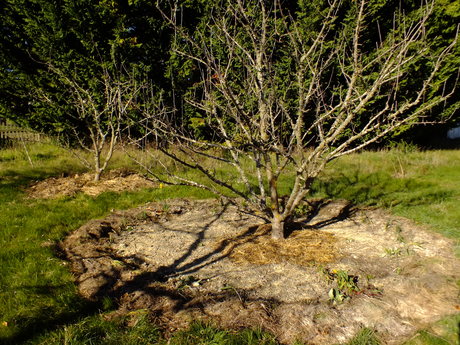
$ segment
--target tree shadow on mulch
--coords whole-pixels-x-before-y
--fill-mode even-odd
[[[327,202],[318,201],[312,216],[289,226],[286,232],[288,239],[282,242],[286,253],[282,253],[281,246],[270,238],[270,225],[256,225],[250,226],[235,236],[217,242],[214,249],[203,255],[190,259],[203,242],[210,227],[222,217],[230,204],[225,204],[213,217],[200,227],[195,239],[171,264],[159,266],[152,270],[145,270],[145,259],[137,255],[119,256],[111,247],[112,237],[139,223],[138,215],[143,211],[137,210],[113,214],[103,220],[93,220],[68,237],[60,247],[72,264],[72,270],[76,277],[82,294],[90,300],[99,300],[108,296],[119,304],[119,312],[126,312],[134,309],[147,308],[156,320],[164,323],[166,329],[182,328],[192,315],[201,319],[211,319],[231,327],[252,327],[257,317],[267,330],[272,331],[276,328],[276,319],[272,317],[272,309],[282,302],[273,298],[254,298],[251,291],[238,289],[230,286],[217,291],[206,291],[199,288],[199,282],[184,282],[184,275],[190,276],[202,268],[213,265],[226,258],[230,258],[238,263],[263,264],[272,261],[275,256],[280,260],[295,258],[296,245],[299,241],[299,234],[310,236],[306,241],[310,241],[313,236],[323,236],[322,240],[330,247],[318,247],[316,252],[312,252],[309,259],[305,259],[305,252],[301,247],[298,256],[304,261],[296,263],[307,264],[322,257],[329,262],[333,256],[326,257],[324,253],[333,252],[333,236],[316,232],[323,226],[340,221],[349,215],[351,207],[347,204],[315,223],[306,225],[313,217],[320,215],[322,207],[327,206]],[[153,218],[155,222],[186,211],[183,206],[171,208],[168,212],[158,211]],[[228,309],[227,317],[216,314],[212,316],[208,313],[214,307]]]

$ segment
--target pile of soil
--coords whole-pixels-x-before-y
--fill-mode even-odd
[[[61,245],[71,265],[81,294],[91,300],[109,296],[118,303],[118,310],[111,315],[129,314],[134,310],[144,309],[167,332],[186,327],[195,319],[234,329],[246,327],[261,328],[275,334],[281,343],[290,343],[299,339],[309,344],[330,344],[346,342],[363,327],[373,328],[382,340],[389,344],[399,343],[413,335],[417,330],[459,310],[459,292],[456,283],[460,277],[459,261],[453,253],[453,243],[439,235],[426,231],[408,220],[391,216],[383,211],[350,209],[349,204],[342,201],[320,202],[316,212],[307,222],[288,228],[289,236],[285,241],[274,241],[269,237],[270,227],[253,214],[231,205],[215,201],[170,200],[162,203],[152,203],[130,211],[115,212],[104,219],[91,221],[70,235]]]
[[[117,169],[109,171],[102,175],[100,181],[94,181],[94,174],[90,173],[76,174],[48,179],[34,183],[26,191],[29,198],[34,199],[43,199],[56,198],[68,196],[73,196],[80,192],[92,196],[96,196],[104,192],[111,191],[115,192],[130,191],[146,188],[152,188],[156,186],[155,183],[146,179],[142,176],[134,172],[122,169]]]

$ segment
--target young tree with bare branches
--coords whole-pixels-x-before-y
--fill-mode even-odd
[[[283,239],[285,224],[293,220],[296,208],[308,194],[314,181],[330,161],[362,149],[404,126],[424,122],[424,113],[445,101],[454,93],[456,86],[446,89],[445,82],[449,76],[439,73],[457,43],[456,39],[444,48],[433,51],[425,35],[427,22],[433,7],[432,1],[424,4],[409,16],[400,11],[394,13],[393,27],[379,34],[379,40],[369,45],[364,36],[370,21],[368,15],[369,0],[348,1],[334,0],[317,8],[316,21],[308,13],[314,8],[300,0],[296,11],[290,10],[279,0],[223,1],[212,8],[211,19],[192,32],[180,25],[180,7],[174,7],[170,13],[162,13],[177,32],[172,54],[179,60],[193,65],[192,71],[201,78],[190,91],[185,101],[197,110],[208,133],[205,141],[185,126],[179,126],[169,117],[144,108],[144,123],[151,133],[168,140],[169,148],[160,148],[166,155],[186,167],[200,172],[210,183],[199,182],[168,170],[161,174],[151,171],[155,178],[165,183],[198,186],[222,195],[228,190],[255,206],[272,225],[272,238]],[[201,156],[233,167],[237,176],[226,177],[202,163]],[[423,67],[423,82],[409,90],[404,88],[404,84],[416,68]],[[295,176],[288,195],[280,195],[279,182],[287,173]],[[423,60],[424,66],[417,65]]]
[[[60,84],[62,98],[59,104],[46,93],[37,89],[38,98],[47,101],[50,107],[66,105],[71,111],[67,114],[74,126],[67,128],[63,138],[64,144],[71,145],[75,142],[78,147],[89,153],[92,158],[92,162],[75,150],[71,151],[86,167],[94,173],[94,181],[99,181],[102,174],[107,167],[113,155],[115,147],[119,141],[121,132],[125,125],[129,116],[129,112],[133,110],[139,94],[144,85],[136,80],[133,75],[122,68],[111,73],[108,68],[102,66],[100,76],[94,77],[91,83],[52,64],[48,64],[50,72],[55,74]]]

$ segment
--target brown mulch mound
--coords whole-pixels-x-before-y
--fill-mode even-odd
[[[76,174],[69,176],[57,177],[49,178],[45,180],[34,183],[26,191],[29,198],[34,199],[43,199],[65,197],[73,196],[79,192],[92,196],[96,196],[104,192],[110,191],[114,192],[131,191],[146,188],[152,188],[157,187],[155,183],[146,179],[142,176],[134,172],[121,169],[106,172],[99,181],[94,181],[94,175],[91,173]]]

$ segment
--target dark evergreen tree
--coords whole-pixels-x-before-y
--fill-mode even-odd
[[[0,17],[1,24],[0,53],[0,115],[26,126],[54,136],[67,145],[76,145],[86,149],[94,154],[94,163],[85,162],[88,167],[94,169],[96,180],[105,168],[125,122],[132,116],[133,102],[139,102],[140,86],[149,82],[157,90],[163,88],[167,56],[168,39],[164,37],[163,22],[156,8],[147,1],[114,1],[66,0],[60,1],[32,0],[7,0],[1,4]],[[108,151],[104,159],[101,155],[106,147]]]
[[[119,74],[122,66],[124,70],[134,74],[139,73],[159,85],[164,84],[165,57],[168,41],[162,28],[163,24],[156,9],[146,1],[84,1],[67,0],[61,1],[29,0],[5,0],[0,6],[1,35],[0,42],[0,114],[32,128],[51,134],[65,135],[69,128],[79,128],[83,133],[88,125],[75,114],[75,109],[66,102],[68,94],[62,86],[62,77],[50,70],[50,66],[60,71],[83,87],[96,94],[101,92],[102,75],[108,71],[113,75]]]

